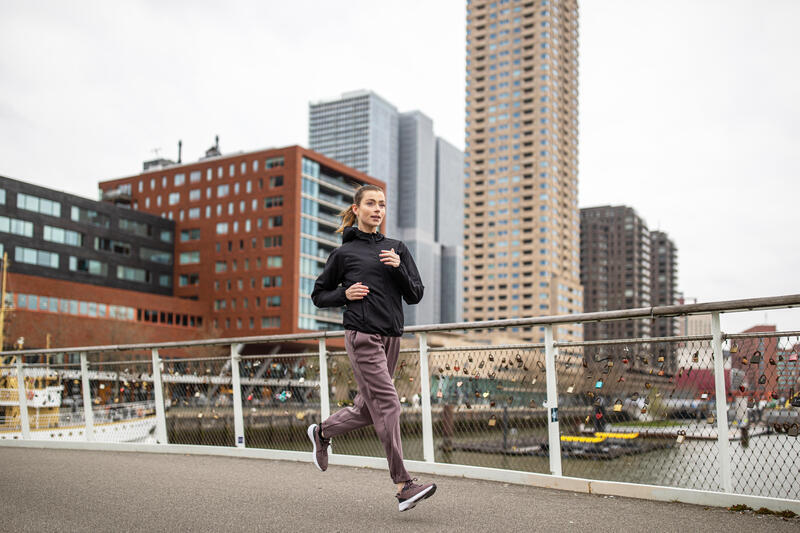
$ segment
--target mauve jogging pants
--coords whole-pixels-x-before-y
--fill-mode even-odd
[[[388,337],[351,330],[345,330],[345,345],[358,387],[358,393],[353,401],[354,405],[338,411],[321,423],[323,434],[326,438],[334,437],[358,428],[373,424],[377,434],[385,449],[391,477],[396,484],[412,479],[404,467],[399,419],[400,413],[400,403],[392,378],[397,363],[400,345],[400,337]]]

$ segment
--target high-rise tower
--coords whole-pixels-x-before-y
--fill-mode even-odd
[[[580,223],[578,205],[578,8],[576,0],[548,1],[467,1],[465,161],[466,165],[464,242],[465,246],[464,317],[467,321],[576,313],[582,311],[583,292],[580,283]],[[562,340],[575,340],[583,337],[579,325],[558,326],[555,336]],[[524,332],[524,336],[535,341],[543,340],[543,331]]]

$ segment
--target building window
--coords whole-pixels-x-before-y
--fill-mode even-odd
[[[178,192],[174,192],[169,194],[168,199],[168,204],[171,205],[175,205],[179,203],[180,201],[180,193]]]
[[[201,200],[202,196],[202,189],[192,189],[194,190],[190,190],[189,196],[189,200],[192,201],[197,201]]]
[[[280,317],[262,317],[261,322],[261,327],[265,329],[272,328],[280,328]]]
[[[34,265],[52,268],[59,268],[59,256],[57,253],[17,246],[15,249],[15,261]]]
[[[191,286],[199,284],[199,273],[191,273],[189,274],[181,274],[179,277],[179,286]]]
[[[201,211],[199,207],[195,207],[197,208],[193,208],[189,209],[188,218],[191,219],[199,219],[200,217]]]
[[[282,276],[264,276],[262,279],[262,287],[265,288],[277,287],[281,287],[282,283]]]
[[[270,158],[265,161],[265,169],[269,169],[277,167],[281,167],[284,166],[284,157],[282,156]]]
[[[229,192],[229,185],[225,184],[226,185],[219,185],[217,188],[217,196],[218,198],[222,198],[228,196]]]
[[[186,264],[195,264],[200,263],[200,255],[199,251],[190,251],[188,252],[184,252],[180,253],[179,260],[179,264],[183,265]]]
[[[1,188],[0,189],[0,205],[5,205],[6,201],[6,190]]]
[[[172,243],[173,241],[173,234],[171,230],[161,230],[160,233],[160,240],[163,242]]]
[[[181,173],[174,175],[174,186],[180,186],[184,184],[185,182],[185,174]]]
[[[172,278],[170,275],[166,274],[161,274],[160,276],[159,274],[158,282],[159,286],[166,287],[168,288],[172,286]]]
[[[95,237],[94,242],[94,248],[99,251],[107,251],[122,255],[129,256],[131,253],[131,244],[106,238],[99,237]]]
[[[273,296],[269,296],[265,298],[265,303],[266,307],[280,307],[281,303],[281,296],[277,295]]]
[[[221,235],[227,234],[229,230],[229,227],[227,222],[221,222],[216,224],[216,234]]]
[[[272,188],[278,187],[283,185],[283,176],[271,176],[269,179],[269,187]]]
[[[200,228],[193,228],[191,229],[181,230],[180,237],[180,242],[185,242],[195,240],[200,240]]]
[[[172,253],[167,251],[153,249],[145,247],[140,247],[140,257],[141,259],[167,265],[172,265]]]
[[[278,207],[283,205],[283,196],[275,196],[271,197],[264,198],[264,207],[267,208]]]
[[[215,266],[215,272],[219,273],[226,272],[227,270],[227,263],[224,261],[216,261]]]
[[[71,208],[71,220],[74,221],[106,228],[110,228],[110,217],[93,210],[85,209],[73,206]]]
[[[202,176],[202,172],[199,170],[195,170],[190,173],[190,182],[192,183],[196,183],[201,181]]]
[[[280,247],[282,244],[282,235],[277,235],[275,236],[268,236],[264,238],[264,248],[276,247]]]
[[[123,218],[119,219],[119,228],[124,231],[140,236],[146,237],[152,235],[152,229],[150,225],[146,223]]]
[[[33,223],[31,222],[3,216],[0,216],[0,232],[9,233],[19,235],[26,237],[33,237]],[[46,241],[48,240],[45,236]]]
[[[282,256],[271,256],[267,258],[267,267],[270,268],[277,268],[282,267]]]
[[[150,280],[150,273],[144,269],[136,268],[121,265],[117,265],[117,278],[122,280],[139,282],[144,283],[148,283]]]
[[[269,228],[278,227],[282,226],[282,216],[280,215],[276,215],[278,216],[268,217],[267,222],[268,222],[267,227]]]
[[[17,193],[17,208],[37,212],[41,214],[47,215],[55,217],[60,217],[61,213],[61,203],[22,193]]]
[[[44,240],[79,247],[83,245],[84,237],[81,233],[56,227],[45,225],[43,234]],[[0,217],[0,226],[2,226],[2,217]]]
[[[74,256],[69,256],[69,270],[75,272],[83,272],[98,276],[107,277],[107,264],[103,262],[88,259],[78,258]]]

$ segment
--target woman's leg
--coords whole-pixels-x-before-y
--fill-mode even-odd
[[[348,349],[359,391],[369,412],[377,434],[385,449],[391,477],[395,483],[405,482],[411,479],[403,464],[403,459],[399,420],[400,412],[400,404],[391,374],[397,362],[399,350],[399,339],[357,332],[353,332],[349,339],[352,350]],[[327,436],[327,423],[324,432]]]
[[[357,381],[359,391],[353,400],[353,406],[340,409],[325,420],[320,425],[322,431],[322,435],[325,439],[340,435],[359,428],[373,424],[372,419],[361,392],[361,384]],[[351,330],[345,330],[345,344],[346,350],[351,361],[351,365],[355,366],[352,355],[353,351],[353,340],[356,332]]]

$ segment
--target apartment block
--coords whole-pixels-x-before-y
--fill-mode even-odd
[[[196,162],[177,164],[167,161],[146,165],[142,174],[101,182],[100,187],[106,200],[127,205],[133,211],[141,211],[175,222],[175,295],[202,303],[207,317],[223,337],[298,332],[342,327],[341,309],[317,309],[310,300],[313,285],[331,251],[341,244],[341,236],[335,232],[340,222],[339,212],[351,204],[354,190],[366,182],[385,188],[384,183],[310,150],[297,146],[223,155],[217,144],[206,152],[206,156]]]
[[[666,306],[678,303],[679,295],[677,284],[678,265],[676,245],[664,231],[651,231],[651,306]],[[677,335],[680,326],[677,319],[669,317],[659,317],[653,322],[652,333],[654,337],[665,337]]]
[[[581,280],[585,290],[584,304],[585,312],[589,312],[648,307],[652,306],[651,291],[651,238],[645,222],[632,208],[625,206],[602,206],[581,209]],[[650,320],[627,320],[587,324],[583,327],[585,340],[594,340],[645,337],[652,336]]]
[[[580,224],[578,203],[578,6],[576,0],[518,2],[518,1],[472,1],[467,2],[465,163],[466,177],[464,200],[464,318],[469,321],[578,313],[584,309],[580,272]],[[554,328],[556,339],[577,340],[584,338],[581,326],[567,325]],[[532,341],[544,341],[544,331],[525,328],[517,333]]]

